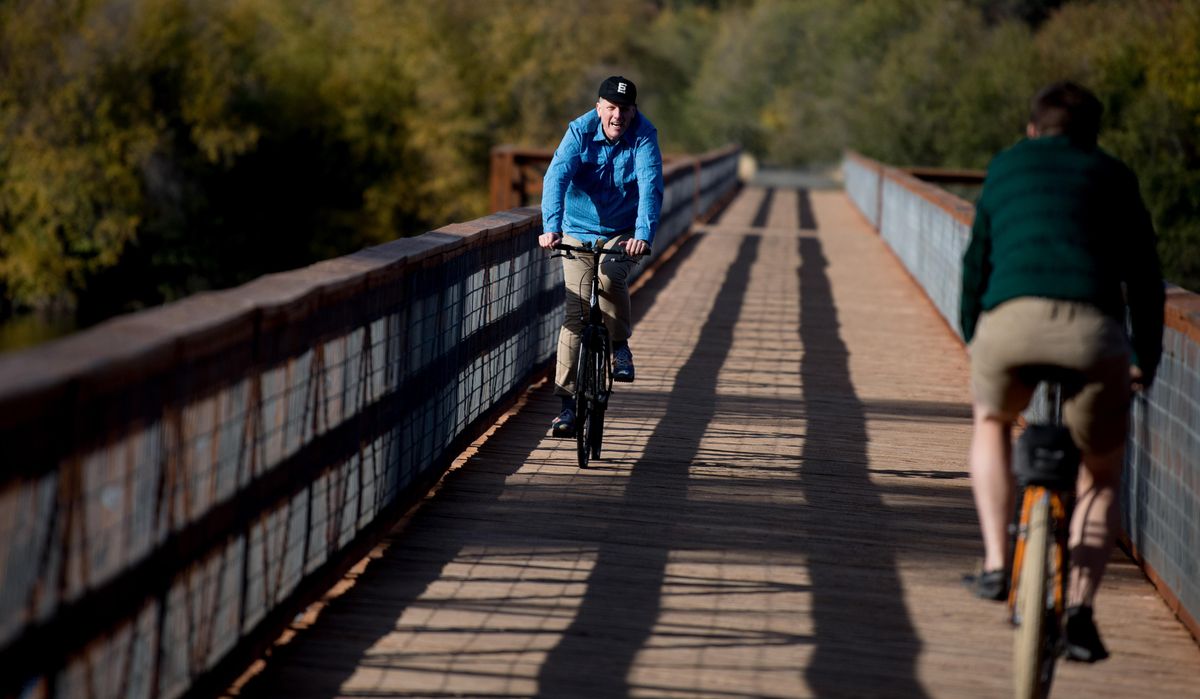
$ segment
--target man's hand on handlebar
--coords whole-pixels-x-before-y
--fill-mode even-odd
[[[624,248],[626,254],[631,257],[636,257],[650,253],[650,246],[644,241],[636,238],[632,238],[617,244]]]
[[[636,257],[650,254],[653,250],[645,241],[637,239],[628,239],[617,244],[624,254],[630,257]],[[545,232],[539,236],[538,241],[540,247],[547,250],[565,249],[557,246],[563,245],[563,234],[553,232]],[[599,252],[606,255],[616,254],[615,250],[609,248]],[[582,250],[590,252],[591,244],[582,246]]]

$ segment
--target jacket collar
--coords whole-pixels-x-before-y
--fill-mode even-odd
[[[634,129],[638,126],[641,116],[639,111],[634,118],[632,122],[622,135],[619,140],[630,146],[634,145],[633,137]],[[607,141],[607,137],[604,133],[603,126],[603,122],[597,117],[597,123],[593,141]]]

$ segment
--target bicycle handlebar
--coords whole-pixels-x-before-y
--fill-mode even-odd
[[[567,252],[579,252],[591,254],[608,255],[627,255],[624,249],[618,247],[615,249],[595,249],[589,245],[579,246],[575,246],[560,242],[554,245],[552,249]],[[651,252],[651,248],[647,244],[646,252],[639,256],[648,256]]]

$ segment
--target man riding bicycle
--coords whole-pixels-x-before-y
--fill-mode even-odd
[[[636,264],[635,257],[648,253],[658,227],[663,195],[662,158],[654,125],[636,110],[637,89],[631,80],[613,75],[600,85],[596,107],[570,123],[545,175],[542,196],[543,233],[539,237],[539,245],[547,250],[562,242],[573,245],[589,244],[596,248],[623,248],[626,256],[606,256],[601,264],[600,307],[613,344],[613,380],[628,382],[634,381],[634,364],[628,341],[632,331],[628,276]],[[568,302],[558,344],[555,392],[562,399],[562,410],[552,423],[553,434],[564,438],[575,435],[574,397],[582,318],[587,314],[592,267],[579,257],[564,257],[563,265]]]
[[[1091,663],[1108,656],[1092,618],[1094,598],[1115,540],[1120,515],[1116,489],[1120,482],[1132,392],[1151,385],[1161,354],[1164,294],[1154,232],[1132,171],[1096,145],[1103,105],[1091,92],[1071,82],[1060,82],[1044,88],[1034,99],[1025,139],[996,156],[989,166],[963,265],[960,324],[970,352],[975,424],[970,455],[971,480],[985,547],[984,572],[970,580],[977,596],[1000,601],[1007,598],[1008,529],[1014,489],[1010,468],[1012,424],[1029,403],[1035,388],[1024,370],[1030,367],[1062,367],[1080,379],[1064,385],[1064,413],[1073,438],[1083,453],[1070,539],[1071,575],[1067,600],[1066,657]],[[1127,309],[1133,336],[1124,332]]]

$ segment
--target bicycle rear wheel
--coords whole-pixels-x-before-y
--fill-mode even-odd
[[[1024,553],[1022,557],[1016,597],[1015,621],[1019,624],[1014,639],[1013,673],[1014,683],[1014,696],[1018,699],[1044,699],[1048,693],[1054,658],[1051,652],[1053,645],[1048,638],[1047,600],[1050,593],[1048,567],[1052,541],[1050,536],[1049,495],[1042,488],[1029,488],[1038,491],[1032,497],[1025,532]],[[1052,608],[1049,615],[1053,618]]]

